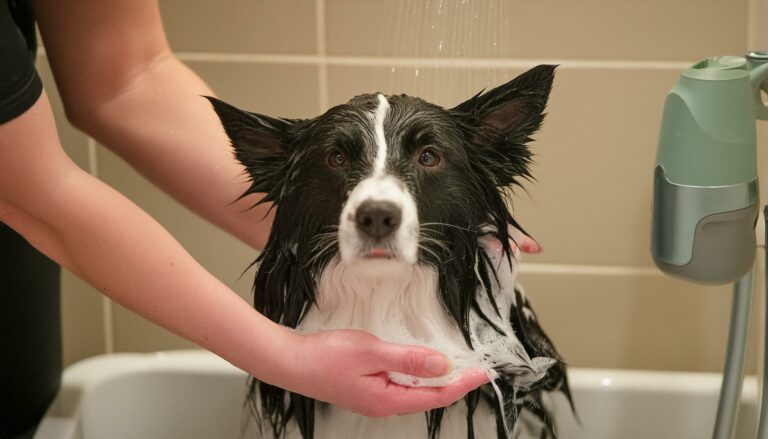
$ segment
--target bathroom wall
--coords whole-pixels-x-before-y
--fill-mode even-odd
[[[545,125],[534,142],[536,180],[515,191],[515,214],[545,249],[541,255],[526,257],[521,279],[546,329],[572,366],[703,371],[721,369],[730,307],[730,287],[703,287],[664,277],[654,267],[649,254],[652,170],[663,99],[683,68],[705,55],[742,54],[760,38],[754,12],[763,0],[590,1],[568,2],[449,0],[234,0],[224,3],[211,0],[161,0],[161,8],[172,48],[225,99],[254,111],[289,117],[310,117],[361,92],[413,93],[449,106],[540,63],[560,63]],[[53,100],[66,149],[79,164],[128,196],[162,223],[204,266],[247,298],[253,271],[240,276],[256,252],[199,219],[156,189],[113,154],[67,125],[57,98]],[[70,274],[65,274],[63,300],[66,363],[104,352],[189,348],[190,344],[105,299]],[[39,65],[51,93],[53,86],[43,53]]]

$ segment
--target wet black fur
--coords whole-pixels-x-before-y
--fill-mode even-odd
[[[445,109],[416,98],[404,95],[387,97],[391,106],[383,127],[390,152],[386,170],[406,183],[416,202],[423,240],[418,262],[437,267],[440,300],[471,347],[468,322],[470,309],[479,310],[475,293],[481,284],[490,292],[495,271],[478,243],[482,225],[493,225],[507,258],[511,258],[507,223],[520,227],[510,215],[502,189],[530,177],[531,151],[525,146],[541,125],[556,66],[541,65],[490,91],[479,94],[452,109]],[[214,98],[209,98],[234,146],[236,157],[246,168],[252,183],[246,194],[266,193],[260,202],[274,203],[275,219],[268,244],[258,259],[259,267],[254,284],[256,309],[271,319],[289,327],[296,327],[315,300],[316,281],[324,268],[338,253],[338,246],[333,238],[347,194],[364,178],[371,166],[365,150],[375,143],[365,113],[374,111],[377,105],[376,95],[361,95],[310,120],[284,120],[242,111]],[[555,437],[551,416],[541,404],[541,391],[563,391],[570,399],[564,364],[559,363],[528,394],[514,393],[514,377],[499,367],[501,391],[516,410],[507,410],[508,419],[501,419],[495,395],[487,385],[466,395],[468,438],[473,438],[473,412],[482,398],[497,408],[498,438],[505,437],[503,424],[514,425],[519,410],[529,410],[544,422],[542,437]],[[268,423],[278,438],[283,435],[290,419],[294,417],[305,439],[313,438],[315,401],[292,392],[287,401],[284,390],[252,379],[250,399],[254,412]],[[512,324],[529,355],[561,358],[536,321],[525,319],[520,305],[512,310]],[[440,168],[429,171],[418,166],[413,156],[425,145],[432,145],[443,155]],[[438,437],[444,408],[427,412],[429,438]],[[346,155],[348,165],[338,170],[328,166],[327,155],[337,149]],[[480,276],[474,271],[477,260]]]

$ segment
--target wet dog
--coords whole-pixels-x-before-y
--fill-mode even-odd
[[[482,386],[451,407],[417,415],[383,419],[368,418],[253,380],[250,397],[259,417],[275,437],[300,435],[306,438],[505,437],[526,431],[538,438],[555,437],[555,425],[545,400],[548,393],[562,391],[570,401],[564,362],[538,323],[526,297],[517,282],[517,254],[510,242],[512,230],[522,230],[508,208],[506,189],[530,177],[531,152],[526,145],[541,125],[556,66],[541,65],[494,89],[482,92],[449,110],[408,95],[364,94],[308,120],[282,119],[244,111],[209,97],[252,183],[247,194],[266,193],[261,202],[274,203],[275,217],[269,241],[259,258],[254,290],[271,294],[255,294],[255,308],[276,322],[305,331],[346,328],[367,330],[385,340],[434,347],[452,358],[457,368],[480,366],[490,371],[496,387]],[[433,385],[441,383],[394,374],[389,378],[403,384]]]

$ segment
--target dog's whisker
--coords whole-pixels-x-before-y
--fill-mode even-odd
[[[419,243],[431,243],[436,245],[440,247],[447,252],[451,250],[448,245],[445,241],[426,235],[422,233],[419,237]]]
[[[316,237],[332,236],[336,236],[337,234],[337,232],[322,232],[324,233],[319,233],[314,236]]]
[[[432,243],[439,247],[446,254],[450,253],[450,250],[448,246],[438,241],[424,241],[419,243],[419,248],[423,248],[427,249],[427,248],[431,251],[436,252],[437,250],[432,248],[428,248],[430,247],[424,244]]]
[[[444,236],[447,234],[444,232],[433,228],[427,227],[420,227],[419,231],[423,234],[426,233],[433,233],[440,236]]]
[[[428,253],[433,256],[438,263],[442,263],[442,258],[435,251],[431,249],[426,246],[419,244],[418,248]]]
[[[464,227],[459,226],[451,224],[438,222],[428,222],[426,223],[422,223],[421,226],[426,226],[435,225],[439,226],[450,227],[465,231],[476,232],[477,230],[476,228]]]
[[[325,243],[321,242],[314,246],[312,250],[312,257],[306,262],[305,266],[310,266],[314,264],[320,258],[333,250],[336,243],[336,241],[334,240],[327,239]]]

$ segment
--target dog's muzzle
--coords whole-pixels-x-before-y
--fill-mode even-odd
[[[412,264],[416,263],[418,255],[419,224],[416,206],[413,198],[403,183],[392,176],[371,176],[360,182],[351,192],[341,214],[338,233],[340,254],[342,261],[350,263],[359,260],[380,260],[385,259]]]

